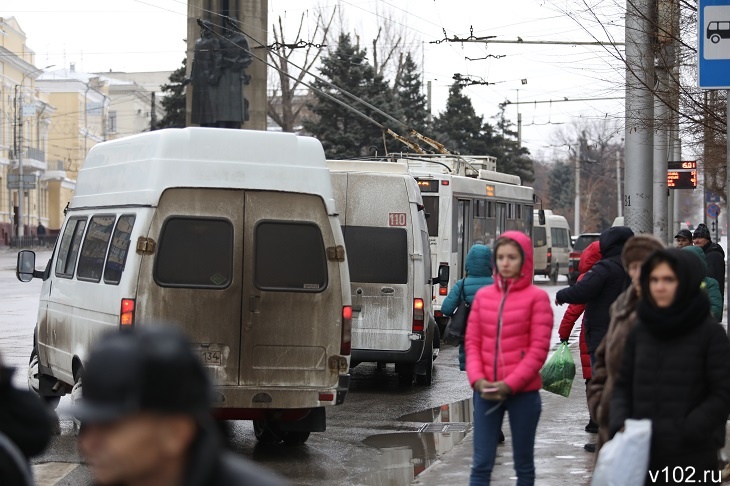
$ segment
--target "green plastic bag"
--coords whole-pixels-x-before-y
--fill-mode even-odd
[[[576,374],[575,364],[567,343],[562,343],[558,349],[545,364],[540,371],[543,383],[542,388],[548,391],[565,397],[569,396],[574,378]]]

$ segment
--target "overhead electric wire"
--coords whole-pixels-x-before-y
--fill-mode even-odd
[[[374,119],[328,93],[304,81],[300,81],[300,83],[318,92],[326,98],[351,111],[367,121],[376,125],[382,130],[397,140],[400,141],[419,153],[424,153],[423,149],[416,143],[409,141]],[[296,80],[295,76],[285,72],[276,66],[266,61],[249,50],[245,50],[249,55],[290,78]],[[226,37],[214,31],[210,31],[216,36],[226,41],[239,47]],[[197,23],[201,23],[200,18]]]

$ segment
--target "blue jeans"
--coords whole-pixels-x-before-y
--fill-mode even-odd
[[[511,396],[503,402],[490,401],[482,399],[479,393],[474,391],[474,453],[470,481],[470,486],[489,486],[491,479],[491,475],[495,462],[499,431],[502,425],[504,414],[507,410],[512,434],[514,467],[517,474],[517,486],[532,486],[535,482],[534,450],[535,436],[541,410],[541,399],[538,391],[519,393]]]

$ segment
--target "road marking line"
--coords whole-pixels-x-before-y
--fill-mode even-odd
[[[32,466],[33,474],[36,486],[53,486],[60,480],[69,474],[79,466],[79,464],[58,462],[47,462],[49,463],[36,464]]]

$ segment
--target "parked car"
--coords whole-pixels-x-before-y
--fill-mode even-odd
[[[599,240],[600,233],[583,233],[578,236],[569,257],[569,268],[568,279],[569,285],[574,285],[576,282],[579,275],[579,260],[584,249],[593,242]]]

